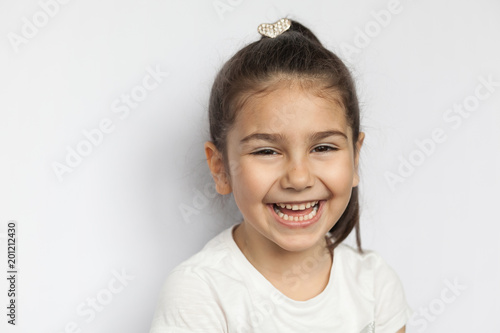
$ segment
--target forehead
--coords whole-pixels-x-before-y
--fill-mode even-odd
[[[343,131],[347,134],[351,133],[345,115],[345,111],[339,94],[331,91],[327,91],[294,82],[288,82],[273,86],[263,91],[247,95],[236,116],[235,127],[244,132],[265,131],[270,133],[285,132],[310,132],[335,129]]]

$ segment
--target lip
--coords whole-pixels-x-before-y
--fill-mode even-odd
[[[318,200],[318,206],[319,204],[318,210],[315,216],[311,219],[307,221],[296,221],[298,222],[285,220],[284,219],[278,216],[274,210],[273,204],[269,204],[267,205],[276,221],[282,225],[288,228],[293,229],[306,228],[314,224],[318,221],[322,214],[324,204],[325,200]]]
[[[312,200],[308,201],[298,201],[282,202],[277,202],[273,204],[277,204],[279,203],[283,204],[288,204],[293,205],[297,204],[298,205],[307,203],[312,202],[319,202],[322,200]]]

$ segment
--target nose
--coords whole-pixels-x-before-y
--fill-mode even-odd
[[[280,180],[280,184],[282,188],[287,189],[293,189],[297,191],[301,191],[311,187],[314,185],[314,177],[309,163],[305,157],[291,160],[285,165],[284,169],[284,173]]]

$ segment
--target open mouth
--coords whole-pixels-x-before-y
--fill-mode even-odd
[[[277,203],[273,204],[273,208],[276,214],[281,218],[286,221],[292,221],[296,222],[307,221],[313,219],[316,215],[318,211],[319,207],[319,201],[309,201],[311,202],[295,203]]]

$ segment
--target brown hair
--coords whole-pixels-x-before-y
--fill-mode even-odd
[[[237,112],[248,96],[267,90],[277,78],[286,78],[299,81],[305,79],[321,86],[321,90],[332,92],[341,98],[341,103],[345,111],[347,121],[351,129],[355,153],[359,154],[356,144],[360,131],[360,118],[359,105],[354,82],[349,71],[343,62],[333,53],[325,48],[311,31],[300,23],[292,20],[290,29],[275,38],[264,37],[244,47],[226,62],[216,77],[212,87],[209,104],[209,123],[211,140],[217,149],[222,152],[227,172],[229,173],[229,164],[227,158],[226,140],[227,134],[235,120]],[[355,229],[358,250],[362,252],[359,227],[359,213],[358,188],[354,187],[352,191],[351,197],[346,209],[340,218],[330,231],[331,237],[329,247],[331,251],[339,244]]]

